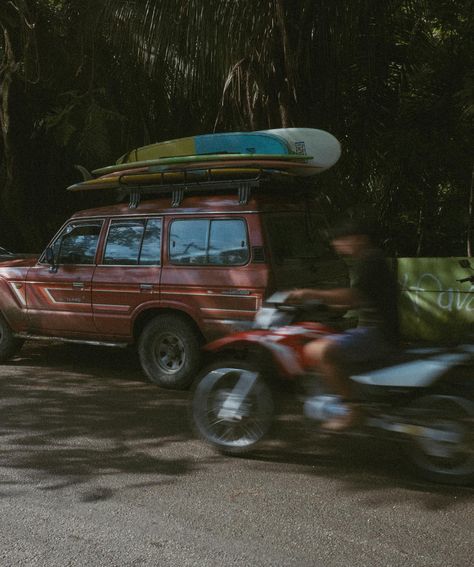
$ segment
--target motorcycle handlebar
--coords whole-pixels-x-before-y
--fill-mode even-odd
[[[303,302],[295,303],[283,303],[276,306],[278,310],[283,311],[308,311],[315,310],[324,311],[328,309],[327,305],[319,300],[308,300]]]

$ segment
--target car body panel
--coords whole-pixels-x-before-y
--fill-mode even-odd
[[[15,333],[83,340],[133,342],[137,339],[136,325],[142,318],[162,312],[174,312],[190,319],[206,341],[248,326],[265,299],[279,284],[291,287],[302,284],[334,283],[334,277],[328,278],[329,266],[334,264],[334,258],[321,257],[319,272],[323,279],[316,277],[318,259],[297,256],[298,242],[292,244],[292,259],[279,258],[287,243],[284,235],[278,253],[270,241],[273,223],[282,222],[278,215],[291,215],[285,222],[289,232],[296,225],[306,225],[307,203],[295,194],[262,192],[251,196],[246,202],[240,202],[235,194],[185,196],[179,207],[172,206],[170,197],[142,201],[135,209],[124,203],[77,212],[62,227],[48,245],[60,256],[69,245],[73,247],[69,261],[52,266],[45,261],[45,252],[40,258],[14,259],[0,263],[0,308]],[[136,257],[125,264],[113,256],[120,248],[131,249],[131,241],[110,235],[112,225],[120,232],[120,225],[128,223],[144,226]],[[155,223],[160,219],[159,258],[155,263],[142,264],[147,228],[152,218]],[[94,225],[100,233],[94,237],[95,255],[88,258],[74,252],[74,246],[82,246],[88,235],[73,230]],[[208,229],[205,252],[191,239],[186,246],[183,242],[198,225]],[[105,254],[110,243],[111,264]],[[193,221],[179,226],[173,224],[178,221]],[[340,261],[334,274],[342,273]],[[190,248],[189,258],[183,251]],[[78,251],[88,252],[87,247]]]

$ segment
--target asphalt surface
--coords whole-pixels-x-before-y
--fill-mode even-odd
[[[253,458],[221,458],[195,437],[188,423],[188,393],[161,390],[145,381],[134,352],[55,344],[27,345],[11,363],[0,367],[0,566],[220,566],[232,566],[468,567],[473,564],[474,534],[474,489],[467,487],[443,487],[419,481],[394,446],[360,440],[356,442],[321,438],[301,417],[290,412],[276,427],[277,440],[269,441]]]

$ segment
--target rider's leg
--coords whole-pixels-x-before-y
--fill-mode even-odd
[[[342,365],[337,363],[339,349],[337,344],[329,338],[324,338],[308,343],[304,348],[304,356],[310,366],[318,368],[328,386],[337,394],[346,399],[350,399],[352,394],[350,381],[343,369]]]
[[[309,365],[318,368],[322,375],[323,379],[333,392],[339,395],[346,400],[350,400],[352,396],[352,392],[351,383],[348,375],[344,372],[342,364],[338,364],[338,354],[340,359],[340,349],[337,343],[329,338],[308,343],[304,348],[304,354]],[[360,410],[349,403],[347,406],[348,411],[346,415],[332,419],[322,424],[322,427],[328,430],[335,431],[342,431],[356,425],[360,420]]]

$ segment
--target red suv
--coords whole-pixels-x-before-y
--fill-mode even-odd
[[[274,194],[256,191],[254,195],[239,200],[235,193],[186,196],[178,203],[167,197],[147,201],[126,203],[79,212],[65,223],[39,258],[0,261],[0,361],[5,361],[17,351],[24,340],[48,337],[70,341],[116,346],[137,345],[142,367],[152,381],[164,387],[183,388],[190,383],[200,365],[200,347],[204,342],[250,324],[263,299],[274,290],[298,286],[335,286],[347,277],[342,263],[333,257],[318,235],[318,229],[322,223],[309,209],[307,201],[290,192]]]

